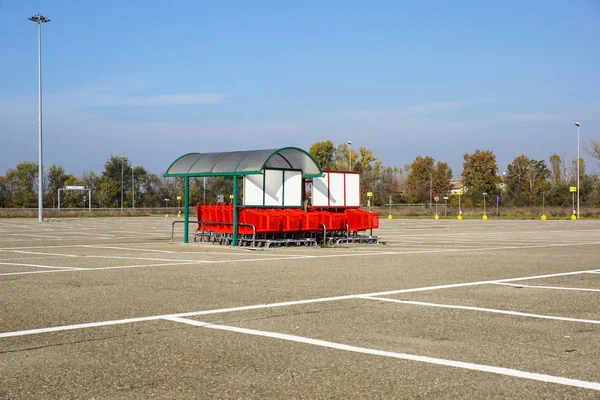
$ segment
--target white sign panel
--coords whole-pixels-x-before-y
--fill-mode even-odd
[[[345,206],[345,188],[344,186],[345,174],[341,173],[335,173],[331,172],[333,173],[329,173],[329,202],[330,206],[336,207],[341,207]]]
[[[244,178],[244,192],[243,197],[245,206],[263,206],[263,175],[246,175]]]
[[[287,207],[302,207],[302,196],[303,184],[301,171],[293,171],[285,170],[284,173],[284,205]]]
[[[312,206],[319,207],[360,207],[360,175],[355,173],[337,172],[330,171],[323,174],[323,177],[314,178],[312,189]]]
[[[302,207],[302,197],[303,183],[301,171],[283,170],[270,170],[266,169],[262,175],[248,175],[244,177],[244,206],[262,207],[266,206],[275,207]]]
[[[318,207],[324,207],[329,206],[328,174],[324,172],[323,177],[318,177],[313,179],[311,198],[311,205]]]
[[[265,197],[264,206],[283,206],[283,171],[279,170],[264,170],[264,187]]]
[[[360,207],[360,174],[345,174],[345,192],[346,196],[345,201],[345,205],[348,207]]]

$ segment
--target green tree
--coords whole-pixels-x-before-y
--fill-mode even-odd
[[[165,193],[163,187],[166,181],[163,177],[153,173],[150,173],[146,171],[146,173],[139,176],[141,177],[135,179],[136,185],[140,190],[136,190],[136,207],[160,207],[165,205],[164,199],[170,197],[164,197]]]
[[[395,167],[382,167],[380,173],[380,178],[376,181],[377,183],[373,192],[372,205],[382,205],[387,204],[389,195],[391,195],[395,204],[396,203],[405,202],[404,194],[405,186],[405,178],[402,170]]]
[[[547,180],[551,175],[550,171],[543,160],[533,160],[524,155],[519,155],[507,166],[506,185],[506,190],[509,203],[520,206],[536,204],[541,196],[542,191],[547,192],[550,186]]]
[[[330,139],[325,141],[317,142],[312,145],[309,150],[309,154],[315,159],[322,169],[327,170],[332,169],[333,165],[334,155],[335,150],[333,142]]]
[[[449,194],[450,190],[450,182],[453,176],[452,171],[448,164],[445,162],[438,161],[436,164],[432,174],[433,184],[432,191],[434,195],[439,195],[440,198]]]
[[[334,151],[333,157],[333,161],[331,165],[331,169],[336,170],[356,170],[355,166],[359,161],[359,157],[357,153],[346,143],[342,143],[337,146]]]
[[[377,183],[381,178],[383,165],[379,159],[375,157],[372,151],[364,147],[360,147],[356,162],[353,161],[354,169],[360,173],[360,197],[362,202],[366,203],[367,197],[367,192],[373,192],[377,185]]]
[[[125,190],[129,187],[131,180],[131,166],[127,157],[111,155],[109,159],[105,163],[105,168],[98,181],[99,192],[96,197],[102,207],[109,208],[113,208],[125,207],[125,204],[121,204],[121,195],[123,198],[123,203],[125,203]]]
[[[45,203],[54,207],[58,207],[58,189],[64,188],[66,185],[66,181],[70,178],[76,179],[71,175],[67,174],[62,166],[58,166],[54,164],[48,170],[47,177],[47,181],[45,197]],[[64,196],[63,198],[61,194],[61,207],[64,206],[63,202]]]
[[[409,171],[406,181],[406,190],[405,194],[406,200],[410,203],[429,203],[430,194],[433,190],[432,181],[435,161],[431,156],[423,157],[419,155],[415,159],[406,169]]]
[[[0,208],[6,208],[9,206],[10,200],[10,186],[8,178],[3,176],[0,176]]]
[[[552,154],[549,159],[550,165],[550,172],[551,180],[553,184],[563,180],[564,176],[564,170],[562,161],[560,156],[556,154]]]
[[[131,180],[130,190],[128,190],[128,195],[131,201],[132,206],[139,207],[145,207],[144,202],[144,198],[142,195],[147,189],[146,183],[147,181],[148,171],[144,167],[140,166],[136,166],[131,168]]]
[[[38,165],[33,162],[27,162],[23,161],[18,163],[14,169],[7,169],[6,179],[9,181],[11,204],[12,207],[25,208],[34,208],[37,204],[37,196],[36,185],[38,174]]]
[[[497,175],[498,169],[494,153],[490,150],[477,150],[470,154],[466,153],[463,157],[463,163],[462,182],[466,192],[464,197],[468,196],[473,204],[483,198],[482,193],[497,193],[497,184],[501,181]]]
[[[61,192],[61,208],[84,208],[83,197],[88,195],[88,193],[83,191],[77,190],[69,190]],[[84,186],[82,182],[72,175],[68,175],[63,183],[63,187],[68,186]]]

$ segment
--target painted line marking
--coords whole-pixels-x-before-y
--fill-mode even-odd
[[[78,268],[66,269],[62,270],[58,269],[57,270],[35,271],[12,272],[8,273],[0,273],[0,276],[27,275],[34,274],[65,272],[88,271],[95,270],[129,269],[138,268],[143,268],[160,267],[169,266],[192,265],[196,265],[206,263],[209,261],[195,261],[193,262],[182,262],[151,264],[128,265],[124,266],[100,267]],[[58,268],[71,268],[69,267],[55,267]]]
[[[579,243],[557,244],[518,246],[488,247],[464,249],[459,249],[455,248],[451,249],[424,250],[404,251],[377,251],[356,253],[338,254],[321,254],[266,258],[246,259],[219,260],[203,261],[207,263],[227,263],[265,261],[290,260],[298,259],[352,257],[377,256],[392,255],[421,254],[448,253],[471,251],[490,251],[537,248],[565,247],[600,244],[600,242],[583,242]],[[171,261],[175,263],[186,260],[146,258],[149,261]],[[107,268],[87,268],[88,271],[107,269],[123,269],[128,267],[120,267],[116,268],[111,267]],[[192,264],[196,263],[199,261],[190,260],[188,263],[184,262],[179,265]],[[140,268],[139,264],[131,267],[134,268]],[[131,259],[137,259],[142,260],[142,258],[128,258]],[[70,272],[66,268],[63,272]],[[101,258],[103,256],[93,256]],[[73,246],[64,246],[68,248]]]
[[[503,282],[518,281],[532,279],[539,279],[560,276],[566,276],[586,273],[587,271],[574,271],[572,272],[550,274],[486,281],[481,281],[413,288],[361,294],[336,296],[330,297],[310,299],[273,303],[217,309],[196,311],[182,313],[126,319],[98,322],[91,324],[103,324],[97,326],[103,326],[151,320],[170,317],[186,317],[217,314],[271,308],[327,302],[343,300],[358,299],[365,297],[373,297],[406,293],[471,286],[481,285],[498,282]],[[21,336],[39,333],[53,332],[57,331],[87,328],[89,324],[76,324],[46,328],[0,333],[0,338],[6,337]],[[107,267],[110,268],[120,268],[118,267]]]
[[[42,265],[36,264],[14,263],[0,262],[0,265],[15,266],[35,267],[36,268],[57,269],[59,269],[63,271],[75,271],[88,270],[88,268],[67,267],[55,266]]]
[[[53,253],[36,252],[19,250],[8,250],[0,249],[0,252],[16,253],[21,254],[41,255],[48,256],[52,256],[71,257],[79,257],[79,256],[71,254]]]
[[[469,370],[538,381],[600,391],[600,382],[586,381],[513,369],[439,358],[373,349],[317,339],[287,334],[216,324],[176,317],[169,317],[163,319],[175,322],[200,327],[244,334],[288,341],[322,347],[370,355],[420,362],[430,364]]]
[[[527,285],[523,284],[511,283],[506,283],[498,282],[494,285],[503,285],[507,286],[527,288],[545,289],[577,291],[600,292],[600,289],[584,288],[563,287],[549,286]]]
[[[103,249],[110,249],[128,251],[135,251],[152,252],[170,254],[178,253],[179,252],[164,250],[153,249],[133,248],[121,247],[113,246],[91,245],[81,245],[79,246],[84,248]]]
[[[361,296],[358,298],[393,303],[424,306],[429,307],[466,310],[500,314],[525,317],[573,322],[596,324],[600,324],[600,320],[595,320],[581,319],[565,317],[546,315],[535,314],[515,311],[504,310],[470,306],[454,305],[442,304],[416,301],[400,300],[396,299],[368,296]]]

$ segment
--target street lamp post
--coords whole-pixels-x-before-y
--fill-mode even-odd
[[[349,169],[351,172],[352,168],[352,142],[350,141],[348,141],[349,149]]]
[[[483,208],[483,213],[485,217],[486,213],[486,200],[487,192],[483,192],[482,195],[483,193],[483,203],[484,207]]]
[[[430,173],[430,200],[429,204],[430,208],[432,204],[432,188],[433,184],[432,177],[432,173]]]
[[[123,197],[124,191],[124,156],[120,156],[122,163],[122,170],[121,179],[122,177],[121,184],[121,211],[123,211],[123,203],[124,195]]]
[[[43,222],[43,169],[42,146],[42,85],[41,62],[41,24],[49,22],[51,20],[39,14],[37,14],[29,18],[29,20],[37,24],[38,36],[38,165],[39,170],[38,173],[38,222]]]
[[[577,128],[577,209],[576,218],[580,220],[580,124],[579,122],[575,122],[575,124]]]
[[[133,165],[131,169],[132,175],[132,208],[135,209],[135,185],[134,176],[134,172]]]
[[[544,210],[545,212],[545,192],[543,191],[541,192],[542,196],[542,215],[546,214],[545,213]]]

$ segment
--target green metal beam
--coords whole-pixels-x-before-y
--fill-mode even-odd
[[[189,225],[189,178],[187,175],[184,179],[184,243],[188,243]]]
[[[232,245],[233,247],[237,246],[238,228],[238,191],[237,187],[238,181],[238,176],[234,174],[233,193],[233,232]]]

